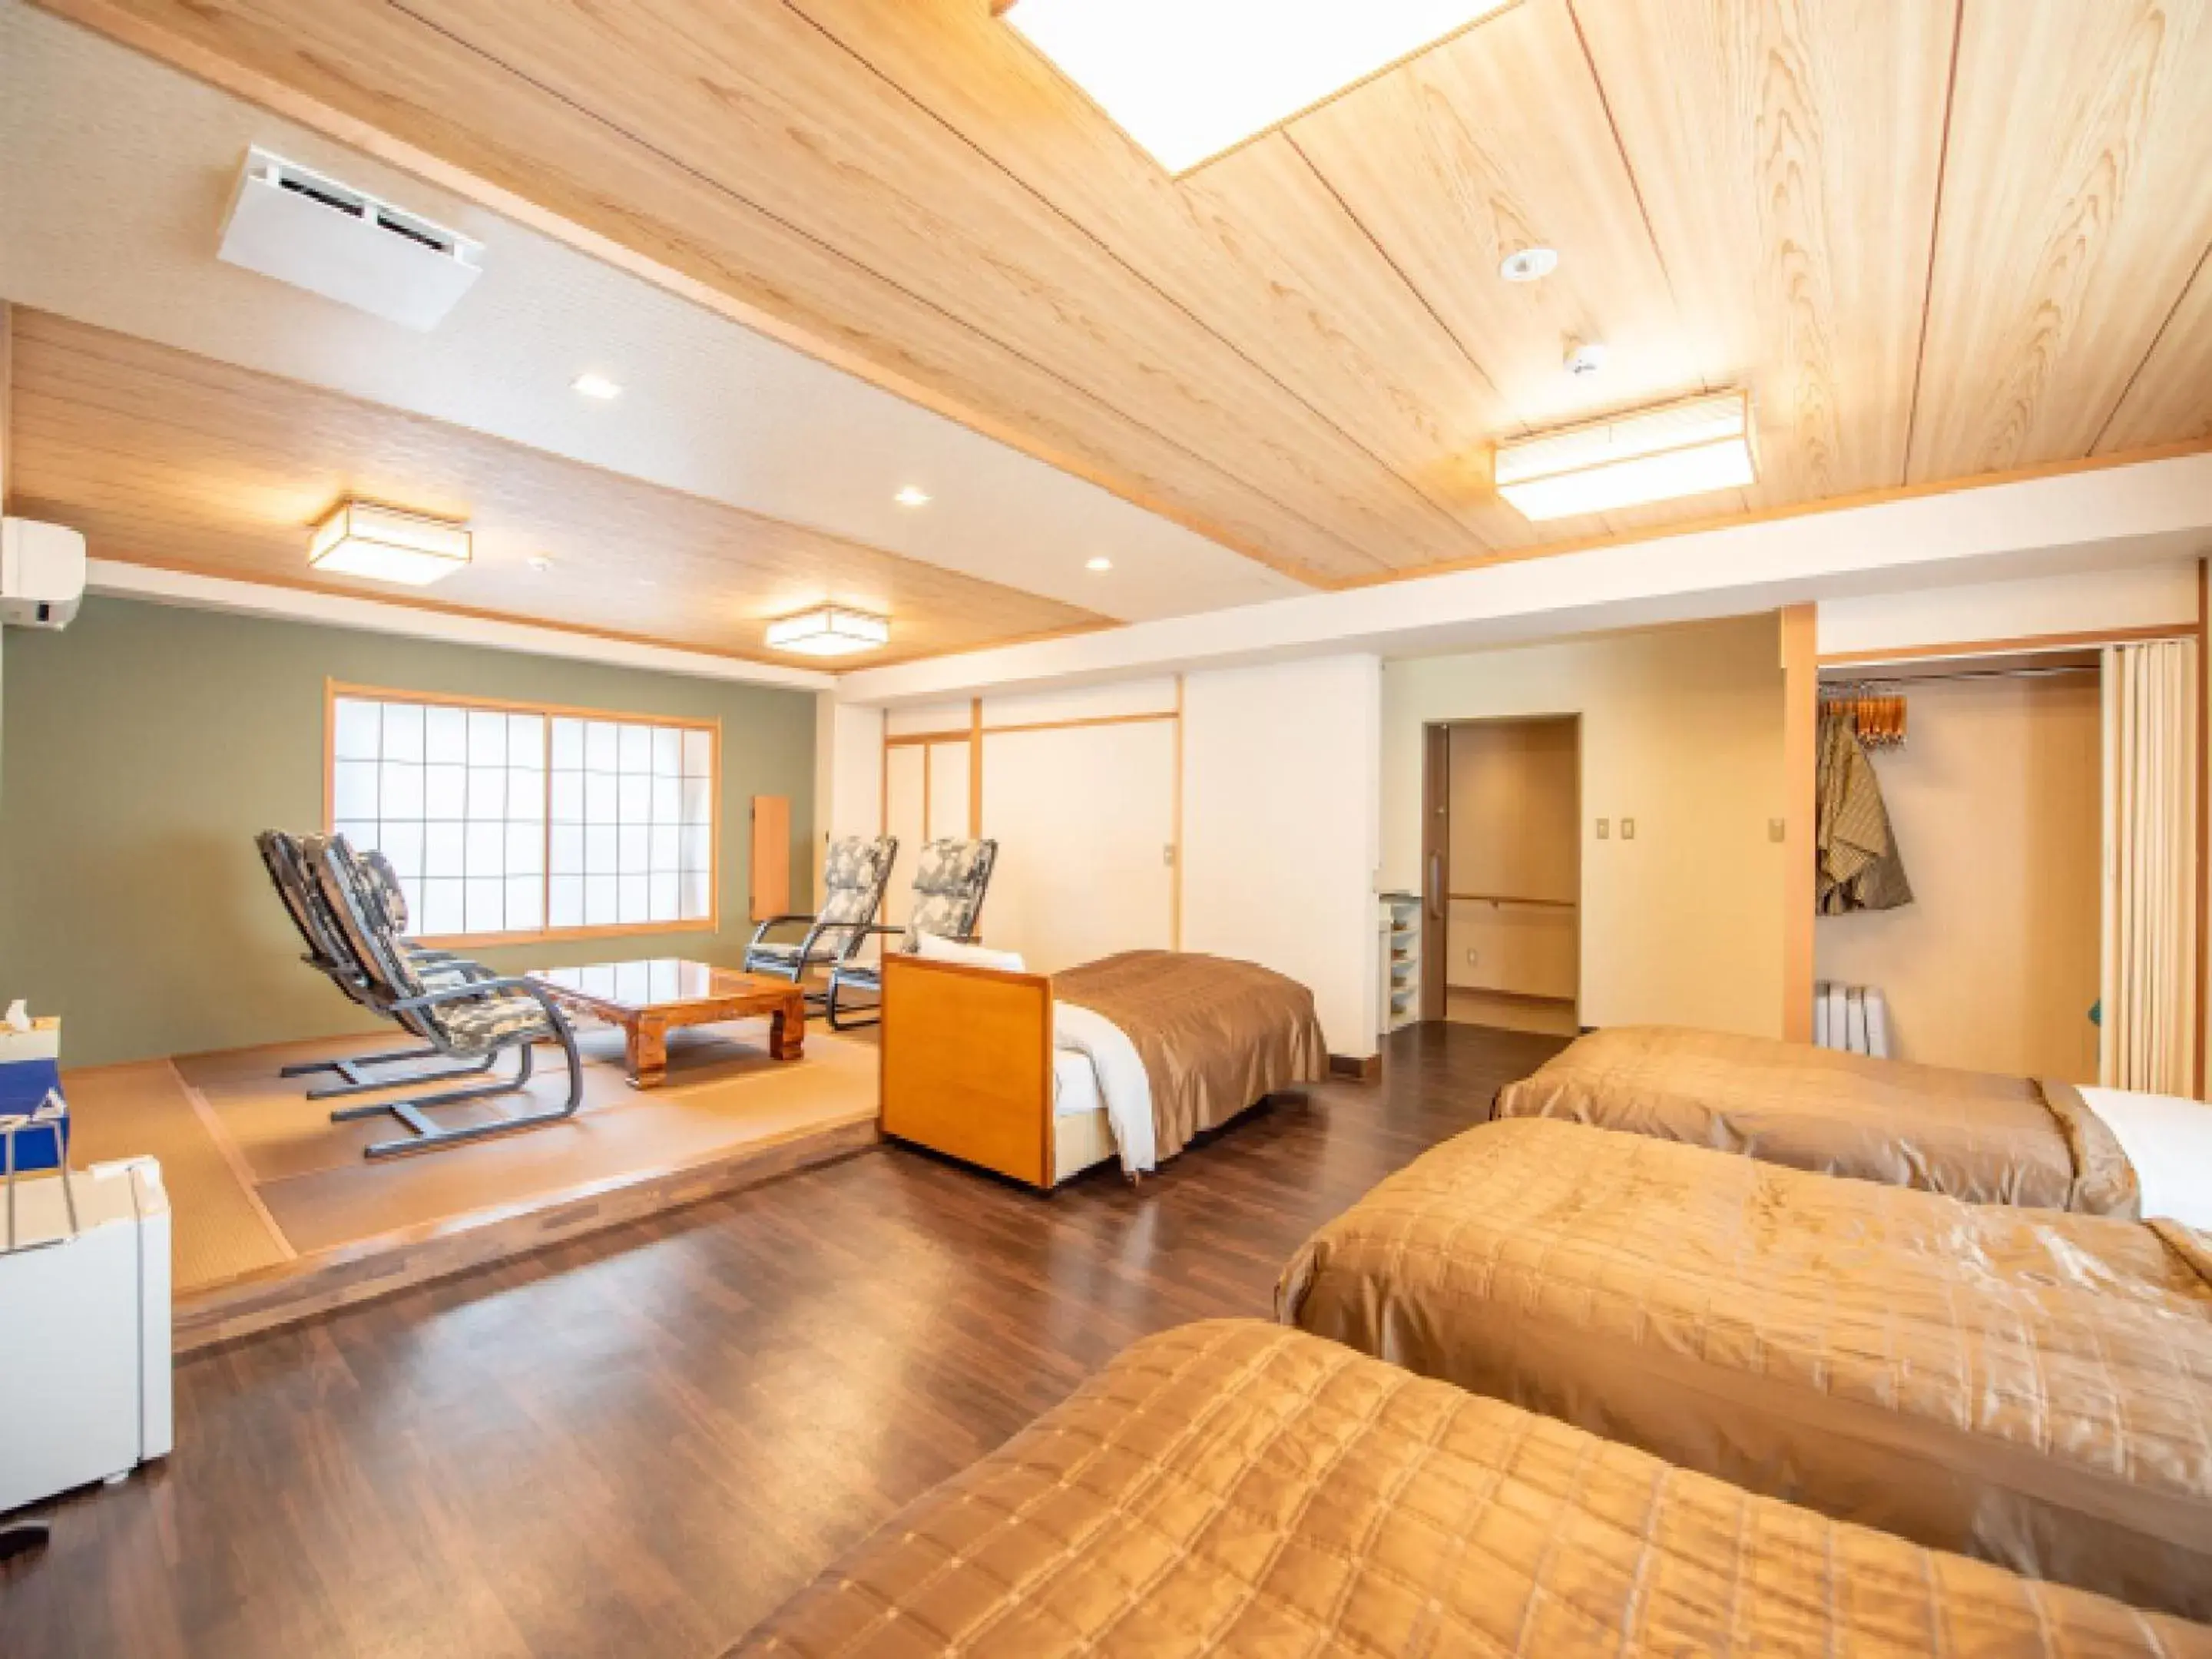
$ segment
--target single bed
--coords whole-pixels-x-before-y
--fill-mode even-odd
[[[1964,1202],[1907,1188],[1837,1180],[1663,1140],[1540,1120],[1510,1120],[1473,1129],[1425,1154],[1308,1240],[1278,1287],[1279,1318],[1420,1372],[1553,1415],[1707,1474],[1909,1538],[2196,1619],[2212,1618],[2212,1247],[2186,1227]]]
[[[1247,1320],[1192,1325],[1140,1341],[1010,1443],[906,1509],[753,1632],[737,1653],[815,1659],[887,1659],[957,1652],[975,1659],[1055,1659],[1055,1656],[1482,1655],[1756,1653],[1782,1655],[2207,1655],[2212,1632],[1746,1494],[1562,1424],[1410,1375],[1328,1343]]]
[[[1754,1037],[1677,1028],[1626,1026],[1586,1034],[1529,1077],[1500,1091],[1496,1116],[1555,1118],[1723,1150],[1815,1172],[1929,1190],[1970,1201],[2136,1217],[2148,1190],[2154,1214],[2212,1226],[2212,1108],[2044,1080],[1931,1066]]]
[[[893,954],[884,966],[881,1091],[883,1132],[1044,1189],[1110,1158],[1139,1175],[1270,1094],[1325,1079],[1328,1058],[1310,990],[1253,963],[1188,952],[1126,951],[1050,977],[973,963]]]

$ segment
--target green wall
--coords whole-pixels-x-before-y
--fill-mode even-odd
[[[671,954],[735,963],[749,935],[750,797],[763,793],[791,798],[794,887],[811,867],[814,738],[813,695],[93,596],[65,631],[9,630],[0,672],[0,743],[7,779],[0,797],[0,1000],[25,995],[35,1012],[63,1015],[65,1065],[83,1066],[378,1027],[300,959],[299,939],[265,876],[252,839],[264,827],[312,831],[321,824],[325,678],[417,692],[515,699],[722,721],[720,933],[630,935],[482,951],[498,969]]]

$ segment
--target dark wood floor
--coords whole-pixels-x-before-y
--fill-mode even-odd
[[[1382,1087],[1334,1085],[1250,1115],[1135,1188],[1099,1172],[1045,1200],[915,1153],[885,1148],[738,1195],[186,1361],[177,1370],[177,1453],[124,1486],[60,1504],[46,1556],[0,1568],[0,1652],[13,1659],[52,1655],[714,1655],[897,1506],[1000,1443],[1136,1336],[1202,1316],[1267,1314],[1279,1267],[1310,1231],[1425,1148],[1486,1116],[1493,1092],[1561,1046],[1550,1038],[1436,1025],[1394,1037]]]

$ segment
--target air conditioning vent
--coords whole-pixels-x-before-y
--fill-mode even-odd
[[[481,273],[483,244],[369,194],[255,147],[248,151],[219,250],[223,260],[422,331],[435,327]]]

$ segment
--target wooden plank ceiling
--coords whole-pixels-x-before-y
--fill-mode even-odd
[[[553,624],[740,657],[800,660],[764,650],[764,621],[831,598],[893,617],[893,639],[886,650],[839,659],[838,666],[888,662],[1105,624],[1107,619],[1044,599],[448,425],[22,308],[13,309],[9,508],[80,528],[98,556]],[[471,566],[429,589],[411,589],[311,572],[306,563],[307,528],[349,495],[470,520],[477,537]]]
[[[819,350],[1308,581],[1342,586],[1650,527],[2204,441],[2212,433],[2212,0],[1528,0],[1180,181],[1171,180],[976,0],[541,0],[526,9],[491,0],[43,0],[303,118],[358,122],[720,294]],[[1706,388],[1748,386],[1759,412],[1763,476],[1751,490],[1581,521],[1530,526],[1487,489],[1489,446],[1532,428]],[[1530,242],[1559,248],[1561,269],[1540,285],[1503,284],[1499,258]],[[1575,380],[1561,367],[1571,341],[1606,343],[1607,370]]]

